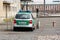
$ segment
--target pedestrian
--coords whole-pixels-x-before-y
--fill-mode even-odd
[[[36,7],[37,18],[38,18],[39,9],[37,8]]]

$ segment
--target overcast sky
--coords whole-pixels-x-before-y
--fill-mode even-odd
[[[55,1],[60,1],[60,0],[45,0],[46,4],[60,4],[60,2],[52,2]],[[43,4],[44,2],[44,0],[32,0],[34,1],[33,4]],[[12,0],[7,0],[10,1]]]
[[[58,0],[45,0],[46,4],[60,4],[60,2],[53,2],[53,1],[58,1]],[[40,4],[43,4],[44,0],[33,0],[35,2]],[[59,1],[60,1],[60,0]]]

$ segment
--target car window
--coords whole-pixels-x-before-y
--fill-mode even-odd
[[[14,18],[19,19],[30,19],[30,15],[28,14],[16,14],[16,17]]]

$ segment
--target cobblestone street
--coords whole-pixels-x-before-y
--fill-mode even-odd
[[[0,0],[0,40],[60,40],[60,0]],[[31,30],[29,30],[30,27]]]
[[[32,31],[0,31],[0,40],[60,40],[60,21],[59,23],[60,19],[60,18],[42,18],[38,19],[40,20],[40,25],[39,29],[35,29],[32,33]],[[53,28],[52,22],[55,21],[56,22]],[[5,28],[3,27],[8,28],[4,26],[3,26],[0,28]],[[11,28],[10,26],[9,29]]]

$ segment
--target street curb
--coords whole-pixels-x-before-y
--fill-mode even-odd
[[[39,17],[37,18],[53,18],[60,17],[60,16],[41,16]]]

